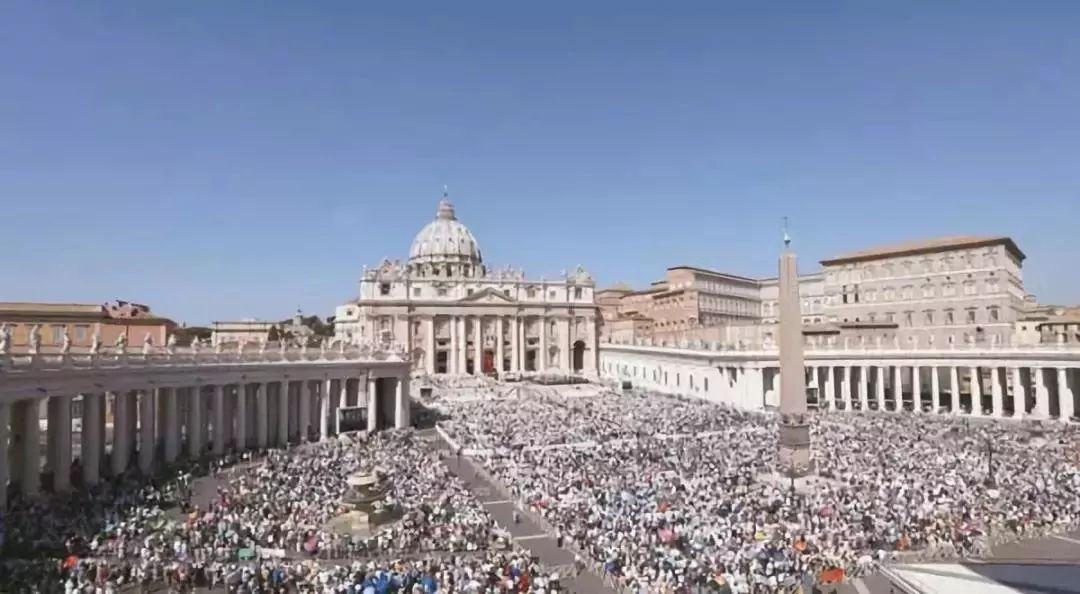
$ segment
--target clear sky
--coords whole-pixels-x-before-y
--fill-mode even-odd
[[[514,264],[536,278],[584,264],[604,286],[619,281],[642,286],[673,264],[693,264],[751,276],[775,275],[781,216],[789,216],[804,272],[825,257],[875,244],[948,234],[1007,234],[1026,252],[1025,283],[1043,302],[1080,302],[1080,3],[1047,1],[805,2],[395,2],[317,1],[52,2],[12,0],[0,6],[0,300],[99,302],[119,298],[142,302],[179,321],[288,317],[296,307],[324,316],[355,294],[362,265],[406,256],[412,237],[433,216],[444,184],[491,265]]]

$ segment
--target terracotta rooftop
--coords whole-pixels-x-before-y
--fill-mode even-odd
[[[11,313],[67,314],[99,314],[103,316],[105,311],[101,305],[89,304],[51,303],[21,302],[0,302],[0,312]]]
[[[940,251],[977,248],[998,245],[1003,245],[1021,261],[1026,257],[1019,249],[1010,237],[1002,236],[946,236],[880,246],[852,252],[821,261],[821,265],[831,265],[909,255],[915,255]]]

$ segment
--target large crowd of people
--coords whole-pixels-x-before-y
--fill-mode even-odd
[[[817,479],[805,487],[777,478],[777,416],[770,413],[747,413],[710,404],[655,395],[608,395],[587,399],[524,392],[493,403],[446,401],[437,403],[450,418],[440,425],[457,444],[483,458],[486,469],[622,586],[632,592],[672,591],[720,578],[737,591],[784,588],[826,575],[859,575],[883,559],[916,554],[944,559],[982,554],[990,537],[1033,535],[1066,528],[1080,522],[1080,465],[1074,456],[1080,437],[1057,426],[1033,428],[1016,423],[978,422],[919,414],[815,413],[810,416]],[[573,441],[597,442],[589,447],[574,447]]]
[[[106,482],[100,487],[68,497],[14,502],[1,521],[5,562],[0,563],[0,583],[13,586],[13,591],[118,591],[126,585],[163,585],[181,590],[203,587],[225,591],[262,592],[282,591],[361,592],[369,585],[373,592],[486,592],[510,583],[519,593],[550,589],[552,584],[528,557],[515,551],[480,504],[440,460],[438,451],[421,442],[413,431],[393,431],[355,440],[343,438],[291,449],[246,454],[176,469],[163,479],[144,481],[133,475]],[[343,512],[349,474],[378,473],[387,483],[385,502],[399,519],[369,536],[333,531],[326,523]]]
[[[981,555],[990,540],[1057,532],[1080,522],[1080,436],[1058,425],[1040,426],[919,414],[811,412],[815,480],[793,483],[778,475],[776,414],[736,410],[701,401],[577,386],[475,383],[438,386],[426,404],[457,453],[471,456],[565,544],[588,560],[622,593],[789,592],[795,585],[871,572],[884,560],[908,555],[951,558]],[[13,592],[119,592],[134,584],[182,591],[400,593],[513,593],[561,591],[557,577],[514,544],[421,433],[406,430],[332,439],[320,443],[190,463],[148,480],[133,473],[62,498],[12,501],[0,524],[0,582]],[[343,513],[349,475],[376,472],[386,480],[385,500],[399,519],[371,535],[341,533],[330,520]]]

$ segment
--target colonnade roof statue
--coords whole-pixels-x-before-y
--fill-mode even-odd
[[[812,470],[809,428],[807,416],[805,375],[797,257],[791,247],[791,239],[788,233],[785,216],[784,248],[779,261],[779,353],[781,382],[780,387],[780,442],[779,457],[782,472],[793,477],[809,474]]]

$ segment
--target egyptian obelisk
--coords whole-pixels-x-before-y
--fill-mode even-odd
[[[792,477],[800,477],[812,472],[809,428],[807,416],[806,382],[804,362],[802,323],[796,253],[791,248],[791,240],[785,225],[784,248],[779,261],[779,355],[781,380],[780,391],[780,419],[779,450],[780,472]]]

